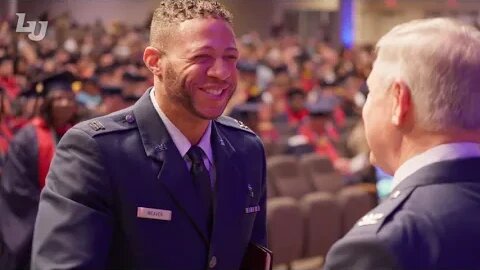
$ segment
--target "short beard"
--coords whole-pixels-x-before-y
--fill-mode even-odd
[[[185,80],[180,79],[178,74],[175,70],[172,64],[169,61],[166,66],[164,81],[165,92],[167,96],[169,101],[175,103],[175,105],[181,106],[193,115],[199,118],[206,120],[213,120],[218,117],[213,118],[205,116],[195,108],[192,97],[192,93],[189,93],[186,85]]]
[[[174,69],[172,64],[169,61],[166,66],[165,76],[164,81],[164,86],[165,92],[169,100],[175,102],[173,103],[179,104],[186,108],[192,103],[191,97],[186,92],[185,82],[179,79],[179,75]]]

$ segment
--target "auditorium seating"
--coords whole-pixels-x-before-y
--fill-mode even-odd
[[[340,174],[336,172],[331,162],[327,159],[314,154],[308,154],[303,156],[279,155],[268,157],[267,162],[267,186],[268,190],[267,211],[267,226],[269,247],[274,253],[274,261],[275,269],[298,269],[291,266],[313,259],[317,262],[322,262],[330,247],[348,231],[359,219],[376,205],[375,191],[364,185],[354,185],[346,186]],[[319,269],[320,266],[313,269]]]
[[[299,199],[306,194],[313,190],[311,183],[302,175],[297,158],[289,155],[279,155],[268,158],[267,163],[267,174],[275,189],[279,193],[276,195],[291,197],[295,199]]]
[[[334,193],[338,192],[343,187],[343,183],[342,176],[334,169],[333,165],[330,160],[326,157],[322,157],[315,153],[305,155],[300,158],[299,163],[301,170],[305,177],[314,187],[318,191],[322,191]]]
[[[357,221],[375,206],[375,202],[371,196],[361,187],[351,186],[353,187],[346,188],[340,191],[338,195],[338,202],[343,212],[342,215],[342,226],[343,234],[347,233]]]
[[[307,194],[300,202],[300,206],[302,211],[304,223],[304,257],[311,257],[320,256],[324,257],[333,243],[341,237],[342,229],[342,211],[333,194],[321,192],[323,193],[315,193]]]
[[[267,216],[268,224],[267,231],[269,243],[269,248],[274,252],[274,264],[289,264],[296,260],[300,259],[302,256],[304,233],[302,214],[299,206],[294,199],[287,197],[278,197],[267,200]]]
[[[278,192],[276,191],[276,187],[273,185],[272,178],[267,175],[267,179],[266,183],[267,187],[267,198],[271,198],[276,197]]]

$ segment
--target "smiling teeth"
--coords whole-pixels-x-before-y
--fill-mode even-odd
[[[223,90],[221,89],[217,90],[209,89],[208,90],[206,89],[205,91],[210,94],[215,95],[219,95],[221,94]]]

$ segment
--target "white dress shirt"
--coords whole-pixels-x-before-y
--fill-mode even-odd
[[[178,150],[180,154],[184,159],[189,170],[190,170],[192,162],[191,161],[187,154],[188,151],[192,145],[183,133],[172,123],[161,109],[157,102],[155,98],[155,93],[153,87],[150,93],[150,98],[153,105],[155,109],[159,115],[165,126],[169,134]],[[211,128],[212,124],[211,120],[206,130],[198,144],[198,146],[202,149],[204,153],[203,158],[204,164],[209,172],[213,187],[215,178],[215,173],[213,159],[213,153],[211,143]]]
[[[402,182],[405,179],[420,169],[431,164],[442,161],[446,161],[458,159],[463,159],[476,157],[480,157],[480,145],[476,143],[464,142],[457,143],[452,143],[439,145],[428,150],[409,159],[400,166],[395,172],[392,184],[392,190]]]

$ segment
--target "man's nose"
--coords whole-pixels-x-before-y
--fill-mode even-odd
[[[210,77],[218,79],[223,81],[230,77],[233,71],[233,68],[224,59],[220,58],[215,60],[214,64],[208,69],[207,74]]]

